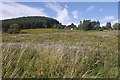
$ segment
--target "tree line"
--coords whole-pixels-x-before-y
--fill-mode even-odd
[[[77,26],[72,23],[70,24],[72,25],[68,25],[67,28],[70,28],[68,29],[73,28],[79,30],[86,30],[84,31],[91,30],[100,30],[98,31],[107,30],[120,30],[120,23],[116,23],[112,26],[110,22],[106,22],[106,25],[104,26],[100,26],[100,22],[98,21],[84,20],[82,22],[81,20],[78,26]]]
[[[55,24],[58,25],[60,24],[59,21],[56,20],[51,18],[45,17],[34,16],[30,16],[28,17],[24,17],[16,18],[12,19],[2,20],[2,31],[4,32],[8,32],[8,30],[9,30],[11,25],[14,24],[18,24],[19,25],[21,29],[30,29],[43,28],[52,28]]]
[[[87,20],[80,21],[79,25],[77,26],[73,23],[72,23],[69,25],[63,25],[58,21],[52,18],[37,16],[30,16],[28,17],[24,17],[16,18],[12,19],[2,20],[2,32],[13,33],[18,33],[22,30],[20,29],[33,29],[42,28],[46,28],[61,29],[67,29],[82,30],[86,30],[84,31],[93,30],[100,30],[98,31],[107,30],[120,30],[120,23],[116,23],[112,26],[110,22],[106,22],[106,25],[104,26],[100,26],[100,22],[99,21],[95,21]]]

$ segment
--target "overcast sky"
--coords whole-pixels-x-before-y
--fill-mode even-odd
[[[96,20],[99,20],[101,24],[101,25],[105,25],[106,22],[111,22],[113,24],[118,21],[118,3],[116,2],[3,2],[2,5],[2,9],[1,7],[2,12],[2,16],[1,19],[5,19],[18,17],[27,16],[45,16],[57,19],[59,21],[63,24],[67,24],[66,25],[73,23],[72,22],[77,25],[79,24],[80,20],[89,19],[98,21]]]

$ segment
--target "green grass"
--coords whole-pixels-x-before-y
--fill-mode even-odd
[[[21,78],[26,78],[26,77],[30,78],[34,77],[51,78],[55,77],[58,78],[71,78],[75,77],[80,78],[97,78],[102,77],[109,78],[113,78],[118,76],[118,32],[113,30],[111,31],[86,31],[72,30],[74,31],[67,30],[47,29],[32,29],[28,30],[24,30],[22,31],[26,33],[24,34],[3,34],[3,43],[4,41],[3,50],[3,69],[2,76],[6,78],[14,78],[12,77]]]

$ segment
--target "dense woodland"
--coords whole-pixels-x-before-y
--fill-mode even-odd
[[[63,25],[58,21],[52,18],[37,16],[30,16],[32,17],[28,16],[30,17],[23,17],[11,19],[2,20],[2,30],[3,32],[7,32],[12,33],[12,31],[15,31],[15,32],[20,33],[17,31],[14,30],[18,30],[17,29],[20,31],[22,29],[30,29],[43,28],[47,28],[62,29],[72,29],[70,28],[77,30],[83,30],[87,31],[88,30],[97,30],[101,31],[106,29],[109,30],[120,30],[120,24],[118,23],[116,23],[112,26],[110,22],[106,22],[106,26],[100,26],[100,22],[99,21],[95,21],[87,20],[80,21],[80,23],[77,27],[75,24],[71,23],[71,25]],[[17,28],[16,27],[17,25]]]
[[[43,17],[33,16],[35,17],[24,17],[16,18],[12,19],[2,20],[2,28],[3,32],[7,32],[10,27],[10,25],[15,24],[19,24],[22,30],[23,29],[30,29],[43,28],[50,28],[54,26],[55,25],[59,25],[60,23],[56,20],[51,18]]]

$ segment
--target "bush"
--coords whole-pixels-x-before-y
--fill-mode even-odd
[[[61,24],[54,24],[52,28],[57,29],[64,29],[64,26]]]
[[[19,24],[13,23],[15,24],[10,25],[9,30],[8,28],[8,33],[13,34],[20,33],[21,32],[21,28]]]
[[[116,30],[120,30],[120,23],[116,23],[113,25],[113,29]]]

